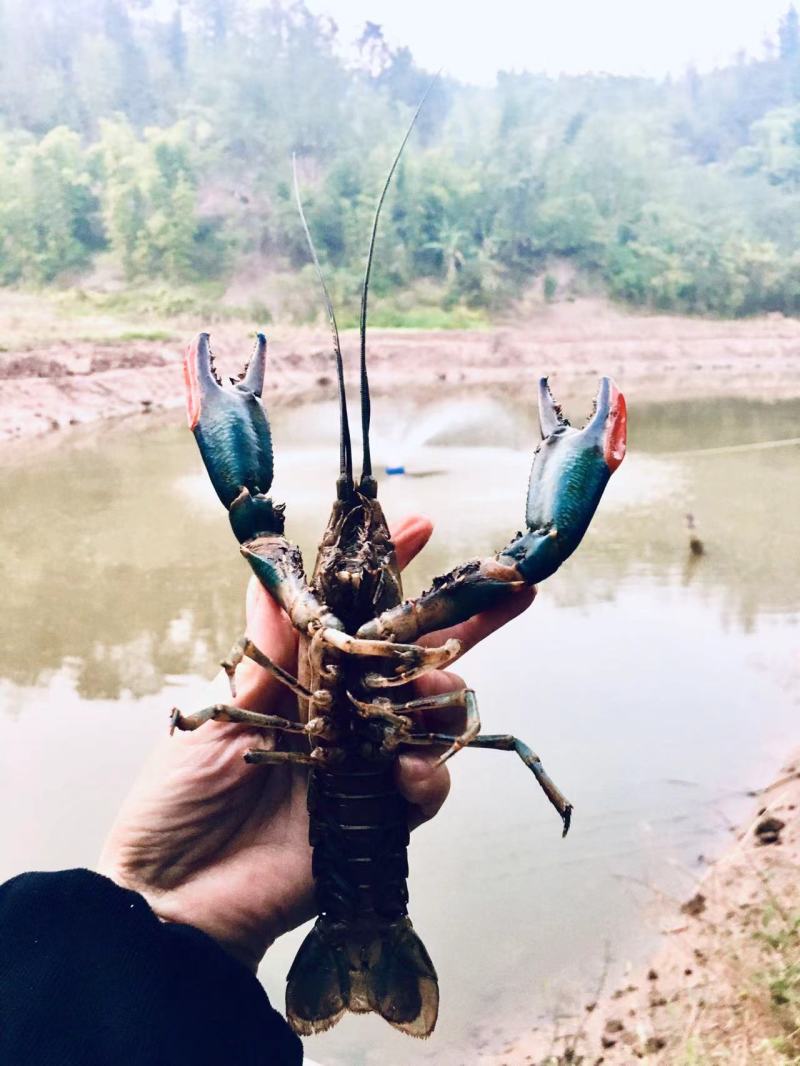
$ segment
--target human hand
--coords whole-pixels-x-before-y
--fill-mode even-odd
[[[246,725],[209,721],[196,731],[179,733],[161,742],[119,812],[100,857],[99,871],[123,886],[141,892],[160,919],[200,927],[254,971],[273,939],[313,916],[314,910],[306,802],[307,770],[282,763],[254,768],[242,759],[247,749],[265,746],[266,732]],[[253,577],[247,590],[246,635],[277,664],[296,675],[297,635],[287,617]],[[447,766],[434,766],[438,752],[416,750],[399,754],[396,785],[409,803],[411,826],[433,817],[450,790]],[[249,659],[237,669],[237,707],[296,718],[295,698],[274,676]],[[446,632],[462,641],[462,653],[525,609],[533,600],[535,590],[523,588],[503,603]],[[429,520],[414,515],[398,523],[391,532],[401,570],[422,550],[433,532]],[[415,682],[415,695],[432,695],[464,687],[463,681],[453,673],[433,670]],[[429,634],[421,643],[440,644],[445,634]],[[429,719],[429,728],[441,728],[441,723]]]

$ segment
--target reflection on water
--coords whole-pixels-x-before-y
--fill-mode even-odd
[[[653,885],[682,894],[700,855],[716,849],[743,800],[799,739],[794,691],[800,595],[798,447],[724,451],[728,447],[797,436],[800,404],[717,400],[632,407],[630,456],[613,480],[590,533],[576,557],[543,588],[534,609],[464,661],[462,671],[478,691],[486,731],[515,731],[534,745],[577,808],[574,832],[562,843],[555,819],[513,756],[468,751],[453,761],[454,793],[441,817],[415,835],[412,851],[412,915],[440,971],[442,1019],[433,1039],[423,1045],[400,1038],[375,1019],[350,1019],[308,1046],[312,1057],[334,1065],[472,1062],[478,1044],[533,1025],[543,1012],[568,1009],[600,972],[608,940],[617,964],[643,950]],[[186,430],[143,420],[10,463],[0,476],[5,507],[0,519],[5,620],[0,656],[0,803],[18,813],[5,829],[0,877],[25,868],[89,864],[143,753],[164,726],[165,710],[209,675],[239,629],[247,572]],[[498,393],[467,407],[465,399],[394,412],[392,426],[417,428],[376,437],[376,462],[394,461],[399,448],[408,467],[431,476],[386,480],[380,494],[389,518],[420,509],[436,520],[435,541],[412,567],[406,585],[413,592],[457,561],[501,547],[520,524],[535,429],[535,408]],[[275,413],[276,498],[287,500],[288,529],[310,560],[332,496],[337,456],[333,405]],[[272,949],[263,979],[277,1001],[299,933]],[[684,514],[695,514],[708,554],[690,558]],[[389,406],[378,403],[376,425]]]

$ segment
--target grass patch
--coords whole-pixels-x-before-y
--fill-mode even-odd
[[[429,283],[419,283],[414,287],[391,296],[375,296],[371,299],[369,311],[369,325],[376,328],[391,329],[444,330],[477,329],[489,328],[491,322],[487,310],[471,308],[461,303],[453,304],[447,302],[444,290]],[[359,325],[359,315],[353,308],[353,303],[349,301],[338,315],[342,329],[357,329]]]
[[[110,345],[131,342],[172,343],[187,332],[226,322],[244,322],[250,328],[263,327],[277,320],[282,326],[297,325],[324,327],[324,316],[317,290],[303,274],[285,274],[271,277],[269,290],[258,294],[245,288],[227,290],[221,281],[179,286],[155,285],[104,289],[87,284],[61,289],[0,289],[0,335],[3,347],[10,351],[67,341]],[[422,330],[477,330],[489,328],[491,321],[487,312],[460,304],[448,305],[441,287],[420,283],[413,289],[372,297],[368,322],[372,328]],[[337,303],[339,325],[342,330],[359,328],[359,295],[339,291]]]
[[[488,318],[483,314],[464,307],[457,307],[452,309],[425,307],[406,309],[388,306],[378,306],[369,311],[369,326],[373,328],[391,329],[440,330],[482,329],[488,328],[490,324]],[[357,329],[359,324],[358,316],[346,314],[341,317],[340,329]]]
[[[269,312],[262,304],[253,302],[245,306],[232,306],[223,302],[224,288],[215,282],[174,288],[155,286],[105,290],[88,286],[63,289],[0,289],[0,335],[4,349],[12,351],[67,341],[101,344],[118,344],[132,342],[170,343],[187,332],[231,320],[261,325],[270,320]]]
[[[772,1047],[790,1063],[800,1063],[800,914],[787,914],[771,904],[764,912],[762,928],[757,934],[769,955],[769,960],[764,970],[756,975],[756,981],[769,997],[769,1009],[780,1032],[770,1040]]]
[[[709,985],[700,1001],[695,1023],[698,1028],[674,1054],[674,1066],[800,1066],[800,914],[785,911],[771,894],[759,913],[752,915],[756,928],[748,921],[740,936],[717,938],[714,962],[714,992]]]
[[[243,316],[243,309],[221,307],[223,287],[213,282],[194,286],[168,287],[164,286],[140,287],[108,291],[101,291],[84,288],[74,288],[60,292],[54,296],[55,301],[64,314],[79,317],[105,316],[122,319],[134,316],[159,320],[175,318],[185,315],[192,315],[210,321]]]
[[[123,341],[150,341],[157,342],[161,341],[168,342],[176,339],[177,334],[172,331],[153,329],[155,330],[128,331],[124,332],[119,335],[118,340]]]
[[[81,288],[70,289],[54,295],[57,306],[64,315],[76,317],[99,317],[123,320],[135,317],[160,322],[188,318],[205,323],[241,320],[265,325],[274,319],[270,309],[262,300],[251,300],[242,305],[223,302],[224,288],[220,283],[208,282],[194,286],[172,287],[141,287],[104,292]],[[436,298],[442,294],[426,291],[400,293],[396,298],[375,298],[370,308],[369,324],[376,328],[435,330],[488,328],[490,322],[487,313],[463,305],[445,306]],[[304,284],[295,275],[284,278],[283,304],[287,313],[279,317],[299,323],[322,319],[316,292],[312,289],[313,303],[305,304],[311,298]],[[127,330],[119,339],[172,339],[166,329]],[[340,329],[357,329],[359,323],[358,310],[345,308],[338,314]],[[299,306],[293,306],[292,296]]]
[[[159,329],[151,330],[125,330],[118,332],[82,334],[78,339],[85,342],[103,345],[110,345],[128,342],[173,342],[179,339],[179,334],[174,331]]]

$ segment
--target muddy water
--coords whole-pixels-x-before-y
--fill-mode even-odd
[[[562,842],[555,817],[513,754],[467,751],[453,761],[454,793],[439,818],[416,833],[411,852],[412,916],[439,970],[442,996],[439,1028],[426,1044],[405,1039],[374,1018],[346,1018],[334,1031],[308,1043],[308,1055],[324,1064],[356,1066],[475,1062],[481,1045],[493,1044],[590,999],[605,968],[613,974],[645,952],[656,930],[659,893],[683,897],[704,858],[719,850],[756,788],[800,739],[797,693],[800,604],[800,448],[770,444],[797,435],[800,402],[717,401],[632,407],[630,456],[613,480],[580,553],[544,586],[532,610],[464,660],[460,669],[479,694],[485,731],[514,731],[533,745],[577,808],[572,833]],[[3,813],[0,879],[23,869],[92,865],[114,812],[172,704],[198,701],[219,657],[239,630],[246,571],[185,429],[144,419],[88,436],[63,437],[31,455],[11,452],[0,476],[4,623],[0,651],[0,807]],[[535,427],[533,409],[504,395],[488,395],[402,409],[374,447],[379,463],[405,463],[409,476],[384,480],[380,493],[389,516],[422,510],[437,522],[435,540],[408,573],[410,592],[459,560],[495,549],[519,526]],[[288,500],[288,528],[309,558],[326,516],[337,456],[332,406],[278,412],[274,419],[277,456],[276,498]],[[261,972],[272,998],[281,1003],[283,978],[303,932],[275,946]],[[684,515],[693,511],[708,551],[699,560],[690,558]],[[376,426],[389,411],[378,403]]]

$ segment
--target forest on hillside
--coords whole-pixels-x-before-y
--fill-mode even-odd
[[[430,77],[407,49],[389,47],[378,25],[366,23],[354,58],[345,59],[332,21],[312,15],[303,4],[237,0],[0,0],[0,284],[7,286],[91,286],[100,275],[132,288],[158,282],[171,291],[211,280],[221,286],[249,271],[271,278],[269,292],[283,292],[281,308],[301,319],[317,314],[318,299],[292,298],[301,280],[306,291],[309,256],[292,196],[291,157],[296,155],[308,220],[335,299],[356,306],[372,213],[390,161]],[[791,6],[757,58],[742,54],[723,69],[666,80],[598,75],[550,77],[533,73],[499,75],[495,88],[474,88],[442,75],[429,97],[400,166],[384,215],[372,285],[387,322],[422,303],[446,309],[501,311],[538,284],[545,300],[582,292],[603,292],[629,304],[683,312],[739,316],[763,311],[800,312],[800,19]],[[273,309],[268,298],[256,313],[267,318]]]

